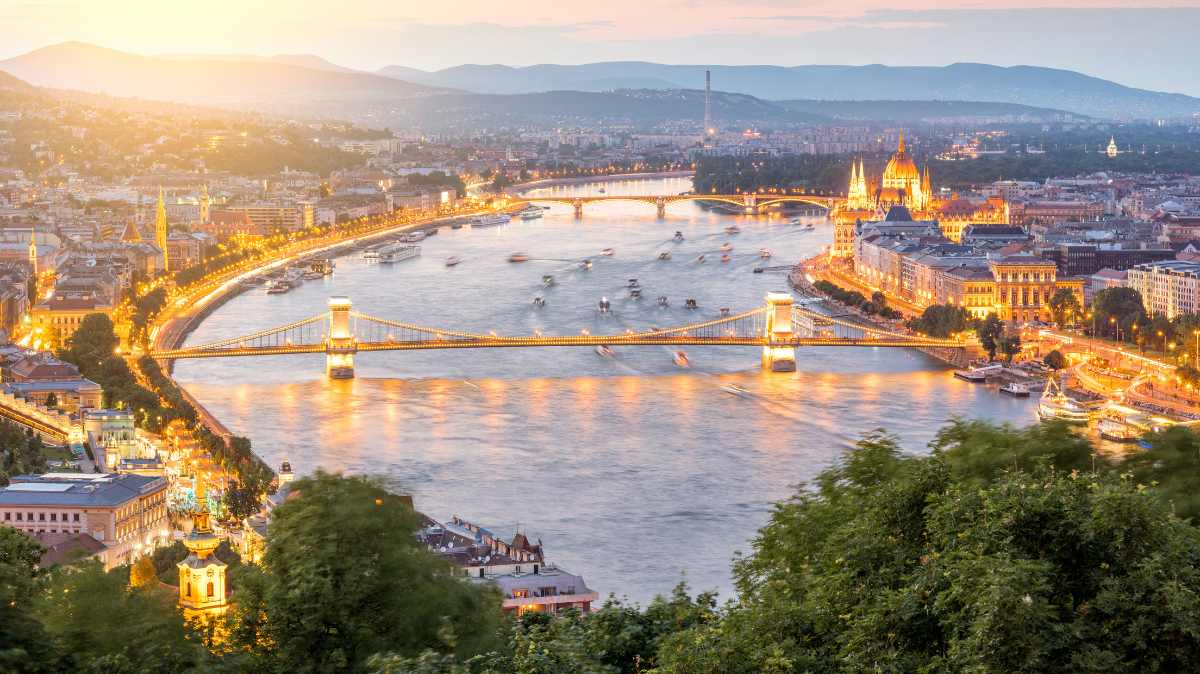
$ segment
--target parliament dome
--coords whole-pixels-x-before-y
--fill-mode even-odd
[[[921,178],[918,170],[911,158],[906,153],[902,134],[901,136],[897,152],[888,163],[883,176],[883,185],[899,187],[910,182],[915,182],[919,183]]]

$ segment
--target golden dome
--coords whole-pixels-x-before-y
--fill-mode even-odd
[[[905,147],[902,132],[897,152],[888,163],[883,178],[883,185],[888,186],[900,187],[911,181],[920,182],[920,175],[915,164],[905,151]]]

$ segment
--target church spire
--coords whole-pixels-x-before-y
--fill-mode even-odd
[[[903,128],[901,125],[900,134],[897,153],[904,153],[905,149],[904,136]]]
[[[163,267],[164,271],[168,270],[167,250],[166,245],[167,226],[163,194],[163,190],[160,184],[159,189],[158,203],[155,228],[156,234],[156,242],[163,254]]]

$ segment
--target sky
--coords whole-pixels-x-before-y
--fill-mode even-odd
[[[536,64],[636,60],[675,64],[754,64],[943,65],[962,62],[1063,68],[1141,88],[1200,96],[1200,76],[1192,65],[1192,45],[1200,29],[1200,0],[1175,0],[1169,4],[1132,3],[1128,0],[985,0],[981,2],[914,0],[902,6],[880,0],[565,0],[446,0],[436,3],[401,0],[250,0],[112,0],[108,1],[0,0],[0,60],[63,41],[78,40],[138,54],[191,53],[315,54],[340,65],[371,71],[390,64],[433,70],[466,63]]]

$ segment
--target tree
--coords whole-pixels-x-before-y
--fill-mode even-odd
[[[464,656],[485,652],[498,645],[499,600],[492,587],[462,582],[462,572],[427,551],[410,533],[421,526],[420,516],[378,478],[349,477],[319,471],[293,483],[294,496],[275,509],[261,568],[248,568],[239,578],[238,602],[230,628],[230,641],[268,670],[320,673],[360,672],[371,655],[387,652],[411,658],[430,648]]]
[[[1056,372],[1066,367],[1067,365],[1067,361],[1065,357],[1060,351],[1056,349],[1048,353],[1043,359],[1043,364],[1050,369]]]
[[[999,344],[999,349],[1006,357],[1006,362],[1010,364],[1015,356],[1021,352],[1021,344],[1020,337],[1015,334],[1003,336]]]
[[[52,409],[58,407],[58,402],[56,394],[54,392],[50,392],[47,396],[45,403],[45,407]]]
[[[75,365],[84,377],[91,377],[105,360],[113,356],[120,343],[120,338],[116,335],[113,321],[106,315],[99,312],[85,315],[76,331],[66,341],[65,348],[59,350],[58,357]]]
[[[1004,331],[1003,325],[996,312],[990,312],[986,317],[978,330],[979,339],[981,347],[987,352],[990,360],[994,360],[996,353],[1000,346],[999,341]]]
[[[154,563],[149,556],[143,555],[133,564],[130,574],[130,583],[132,587],[141,588],[149,586],[157,582],[157,576]]]
[[[1142,295],[1137,291],[1129,287],[1105,288],[1096,293],[1092,306],[1096,328],[1102,330],[1112,330],[1115,335],[1118,325],[1124,333],[1128,334],[1135,319],[1144,311]],[[1109,320],[1116,318],[1115,323]]]
[[[1190,428],[1175,426],[1158,433],[1146,433],[1142,440],[1149,446],[1145,450],[1129,453],[1126,458],[1126,469],[1132,473],[1134,482],[1144,485],[1156,485],[1155,490],[1173,509],[1180,518],[1191,521],[1193,525],[1200,525],[1200,439]]]
[[[657,672],[939,672],[1043,672],[1190,671],[1200,667],[1200,634],[1194,628],[1200,574],[1193,562],[1200,545],[1200,532],[1174,517],[1156,495],[1100,468],[1067,470],[1034,460],[1030,470],[1009,465],[970,482],[957,476],[953,461],[937,449],[929,457],[909,457],[873,438],[874,449],[849,453],[778,507],[745,558],[735,562],[734,575],[739,597],[711,621],[669,636],[659,650]]]
[[[1064,287],[1057,290],[1048,303],[1051,314],[1056,324],[1062,329],[1068,324],[1081,317],[1082,313],[1080,305],[1074,294],[1069,288]]]

